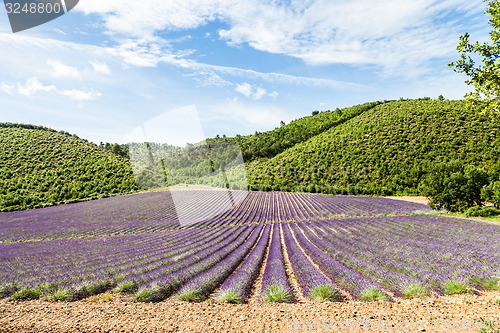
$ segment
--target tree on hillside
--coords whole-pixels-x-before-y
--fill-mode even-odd
[[[484,169],[473,166],[467,166],[459,161],[453,161],[448,163],[441,163],[433,166],[423,180],[419,187],[422,194],[430,199],[429,204],[431,207],[439,209],[444,208],[453,212],[459,211],[463,212],[470,207],[478,205],[482,205],[481,189],[489,183],[489,178],[487,173]]]
[[[469,85],[474,85],[475,90],[465,95],[468,100],[471,107],[476,107],[480,101],[485,102],[484,111],[497,115],[500,114],[500,14],[500,2],[496,0],[488,2],[485,13],[489,15],[489,23],[492,28],[490,33],[491,43],[470,42],[470,35],[466,33],[460,37],[460,42],[457,48],[460,55],[460,59],[454,62],[449,63],[450,67],[454,68],[455,72],[465,74],[469,77],[465,82]],[[478,66],[475,61],[475,59],[480,58],[483,64]]]

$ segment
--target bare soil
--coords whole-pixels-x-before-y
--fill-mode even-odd
[[[435,332],[438,324],[441,332],[478,332],[478,328],[474,328],[473,320],[480,317],[500,322],[500,305],[496,303],[500,296],[500,292],[487,292],[480,295],[461,295],[409,300],[399,299],[393,302],[319,302],[308,300],[302,303],[290,304],[249,304],[237,305],[225,304],[189,303],[170,299],[159,303],[135,303],[124,301],[124,295],[100,295],[81,301],[66,303],[37,300],[29,301],[0,300],[0,332],[297,332],[314,331],[337,332]],[[406,329],[402,326],[389,328],[391,324],[396,325],[416,325]],[[422,326],[416,327],[420,321]]]
[[[418,203],[422,204],[427,205],[429,201],[428,198],[427,198],[423,196],[390,196],[386,198],[400,200],[411,202]]]

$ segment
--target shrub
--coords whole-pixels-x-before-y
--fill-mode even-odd
[[[112,290],[115,292],[131,292],[136,290],[137,289],[137,285],[135,282],[131,281],[122,281],[122,282],[118,284],[119,285]]]
[[[17,300],[29,300],[36,299],[40,298],[40,291],[37,289],[25,287],[17,291],[11,297]]]
[[[420,283],[412,283],[414,284],[409,284],[403,287],[403,291],[402,292],[404,297],[407,298],[414,298],[418,297],[429,296],[430,295],[429,291],[425,286]]]
[[[489,217],[493,216],[500,215],[500,209],[496,208],[497,207],[485,206],[473,206],[475,207],[471,207],[465,211],[465,216],[468,217]]]
[[[386,301],[388,300],[386,295],[381,291],[375,287],[368,287],[361,292],[361,299],[367,301]]]
[[[196,302],[202,300],[202,296],[201,290],[192,288],[188,288],[184,290],[177,296],[177,299],[190,302]]]
[[[158,302],[164,300],[171,292],[171,288],[168,284],[160,287],[157,283],[152,283],[151,285],[144,287],[140,288],[130,299],[131,301],[138,302]]]
[[[274,284],[267,287],[264,294],[263,299],[264,302],[290,302],[292,298],[292,296],[286,288],[280,284]]]
[[[71,300],[73,296],[73,292],[70,290],[65,288],[61,288],[57,290],[51,295],[50,295],[49,299],[56,301],[69,301]]]
[[[468,283],[464,281],[460,280],[449,280],[445,282],[444,282],[441,287],[444,294],[448,295],[459,294],[469,293],[470,289]]]
[[[309,297],[313,299],[334,300],[338,301],[342,298],[340,293],[331,285],[321,284],[323,285],[319,285],[312,288],[309,293]]]
[[[482,289],[483,288],[485,290],[496,290],[500,291],[500,278],[496,277],[492,277],[482,281],[479,283]]]
[[[430,168],[419,187],[422,194],[430,198],[429,205],[434,208],[444,208],[452,212],[459,211],[463,212],[468,208],[482,203],[481,192],[482,188],[489,183],[489,177],[487,173],[484,169],[471,166],[465,166],[461,161],[454,161],[449,163],[440,163]]]
[[[224,291],[223,291],[219,297],[217,298],[217,302],[222,303],[226,302],[229,303],[241,303],[241,297],[240,292],[232,289],[228,289]]]

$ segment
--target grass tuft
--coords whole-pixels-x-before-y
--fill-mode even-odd
[[[403,288],[402,293],[405,298],[415,298],[429,296],[430,294],[429,290],[423,285],[420,283],[413,283],[411,284],[405,285]]]
[[[460,294],[469,293],[470,289],[468,283],[462,280],[448,280],[441,285],[442,290],[444,294],[449,295]]]
[[[178,301],[179,300],[193,302],[201,301],[203,297],[202,296],[201,290],[192,288],[188,288],[184,290],[177,296]]]
[[[149,286],[141,288],[130,298],[130,301],[139,302],[158,302],[163,300],[171,293],[168,291],[172,290],[167,286],[161,287],[158,284],[154,283]]]
[[[264,293],[263,300],[265,302],[280,302],[278,303],[290,302],[292,298],[292,296],[288,290],[283,286],[280,284],[274,284],[267,287]]]
[[[224,303],[225,302],[234,304],[239,303],[241,303],[242,299],[239,291],[232,289],[226,289],[218,296],[216,301],[220,303]]]
[[[388,300],[386,295],[381,291],[375,287],[371,286],[372,287],[365,288],[361,293],[361,299],[365,301],[386,301]]]
[[[480,282],[480,286],[485,290],[496,290],[500,291],[500,279],[497,277],[491,277]]]
[[[50,300],[57,301],[66,301],[66,302],[71,300],[73,296],[73,292],[71,290],[64,288],[60,288],[53,292],[49,297]]]
[[[13,299],[20,300],[29,300],[36,299],[40,298],[41,294],[39,290],[37,289],[30,288],[26,287],[24,287],[15,292],[12,296]]]
[[[309,293],[309,297],[312,299],[316,299],[329,300],[340,301],[342,298],[341,294],[331,285],[326,284],[322,284],[316,286],[311,289]]]
[[[159,291],[160,287],[156,284],[154,284],[148,287],[143,287],[138,290],[130,299],[131,301],[138,302],[154,302],[156,299],[156,295]]]
[[[112,290],[115,292],[132,292],[136,290],[137,289],[137,285],[135,282],[131,281],[122,281],[122,282],[118,284],[119,285]]]

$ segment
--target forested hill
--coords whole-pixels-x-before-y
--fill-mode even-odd
[[[243,136],[239,136],[228,140],[235,141],[240,145],[243,155],[244,161],[249,162],[259,158],[268,158],[273,157],[287,149],[292,147],[297,144],[305,141],[331,128],[339,125],[385,102],[372,102],[341,109],[322,111],[324,112],[314,111],[311,116],[294,120],[288,124],[285,124],[271,131],[261,133],[256,131],[255,135]]]
[[[6,123],[0,123],[0,211],[27,209],[66,202],[70,202],[105,196],[116,193],[125,193],[135,189],[135,185],[130,166],[127,160],[94,144],[64,132],[60,132],[47,128],[38,126]]]
[[[247,167],[251,184],[256,188],[288,189],[315,192],[346,193],[350,186],[350,193],[355,193],[354,184],[362,184],[357,190],[362,193],[383,195],[396,194],[419,194],[418,186],[423,176],[431,166],[437,163],[457,160],[466,165],[475,165],[490,171],[499,165],[500,157],[500,123],[485,115],[467,108],[464,101],[407,100],[390,102],[379,105],[349,120],[289,149],[271,158],[250,163]]]
[[[500,170],[500,123],[487,116],[467,108],[464,101],[433,101],[429,99],[375,102],[334,111],[316,112],[311,116],[299,119],[268,132],[232,138],[215,138],[208,140],[213,154],[207,155],[207,145],[192,145],[184,150],[169,146],[153,146],[159,151],[164,150],[171,155],[175,153],[176,158],[168,160],[161,166],[173,174],[168,174],[169,184],[197,182],[211,186],[202,176],[211,168],[229,164],[239,149],[225,148],[225,143],[238,143],[243,153],[250,189],[257,190],[302,191],[327,193],[388,195],[393,194],[421,194],[419,185],[431,167],[438,163],[457,160],[466,165],[474,165],[489,170]],[[128,155],[130,147],[108,144],[99,146],[67,133],[31,125],[0,124],[0,211],[17,210],[88,199],[139,190],[134,181]],[[166,184],[163,179],[164,171],[154,173],[155,167],[146,165],[138,179],[145,184]],[[241,176],[228,169],[228,178]],[[224,150],[214,155],[220,149]]]

